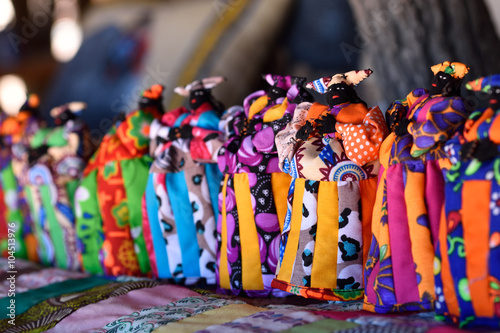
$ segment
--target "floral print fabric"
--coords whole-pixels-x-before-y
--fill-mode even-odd
[[[409,118],[408,133],[397,136],[392,132],[383,143],[380,152],[381,167],[375,205],[373,212],[372,238],[364,273],[366,286],[365,305],[366,310],[383,313],[388,312],[428,310],[432,309],[434,297],[434,278],[433,274],[434,250],[434,243],[437,239],[440,216],[444,201],[444,181],[440,167],[445,161],[444,143],[464,124],[467,114],[463,101],[460,97],[431,96],[425,89],[418,89],[411,92],[405,101],[397,101],[392,104],[387,113],[387,119]]]

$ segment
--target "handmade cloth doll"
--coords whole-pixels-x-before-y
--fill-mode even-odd
[[[8,233],[14,231],[15,237],[15,257],[38,261],[37,246],[37,241],[34,233],[32,216],[28,203],[30,199],[29,193],[25,193],[23,189],[27,183],[29,142],[32,137],[43,125],[38,113],[39,99],[36,94],[29,94],[26,101],[16,115],[8,115],[4,117],[0,127],[0,136],[2,144],[2,154],[0,158],[0,186],[3,198],[0,204],[0,213],[5,221],[4,236],[0,236],[0,247],[5,254],[10,255],[4,252],[7,246],[13,246],[12,241],[8,241]]]
[[[447,142],[444,148],[451,162],[445,169],[445,207],[440,226],[434,269],[436,276],[436,295],[435,310],[437,315],[458,324],[462,327],[485,326],[498,329],[500,325],[500,167],[500,102],[500,74],[480,78],[465,85],[467,89],[485,93],[490,104],[485,108],[476,109],[471,113],[464,126],[464,130]]]
[[[222,144],[221,133],[218,127],[222,111],[221,104],[212,98],[211,89],[226,79],[222,77],[212,77],[195,81],[185,87],[179,87],[174,90],[181,95],[189,98],[189,108],[181,107],[167,112],[159,119],[155,119],[151,125],[150,138],[151,155],[154,159],[149,175],[146,191],[143,198],[143,215],[144,235],[148,248],[153,276],[161,278],[172,278],[177,282],[189,284],[197,282],[201,277],[207,284],[215,284],[216,245],[217,197],[222,176],[217,166],[217,151]]]
[[[461,127],[468,116],[463,100],[459,95],[461,80],[468,71],[468,67],[461,63],[447,61],[430,67],[434,74],[430,91],[423,89],[416,89],[409,93],[406,100],[397,100],[388,109],[386,117],[392,132],[383,143],[380,152],[381,167],[373,215],[371,244],[365,268],[365,289],[364,309],[378,313],[407,311],[432,310],[434,297],[434,277],[433,273],[434,251],[434,243],[437,239],[440,216],[444,201],[444,181],[440,166],[446,159],[444,144]]]
[[[307,83],[306,87],[325,94],[327,105],[307,102],[299,104],[289,125],[275,137],[280,150],[280,167],[293,177],[288,192],[288,207],[281,236],[279,266],[272,286],[304,297],[338,301],[360,299],[363,295],[363,260],[367,239],[362,234],[368,230],[376,187],[378,165],[377,154],[382,141],[388,134],[383,115],[378,107],[367,108],[366,103],[358,97],[353,87],[371,74],[372,70],[362,70],[323,78]]]
[[[217,225],[218,242],[217,263],[217,282],[219,291],[256,297],[264,297],[269,295],[282,296],[287,294],[279,290],[273,290],[270,285],[274,275],[278,261],[278,248],[280,229],[280,221],[284,220],[286,209],[286,190],[289,185],[290,177],[279,170],[276,146],[274,142],[275,134],[284,128],[291,119],[296,106],[295,99],[308,98],[301,87],[303,79],[268,74],[263,77],[270,86],[267,91],[259,90],[246,97],[242,107],[233,107],[228,109],[221,122],[227,131],[228,140],[219,151],[218,162],[219,168],[224,175],[221,192],[219,196],[219,219]]]
[[[103,139],[97,151],[89,161],[83,173],[83,179],[75,194],[75,210],[77,221],[77,235],[81,249],[83,271],[95,274],[116,275],[145,275],[150,273],[150,265],[142,230],[142,197],[146,187],[150,165],[152,160],[149,154],[149,133],[151,121],[159,119],[163,113],[162,100],[163,86],[153,85],[150,89],[143,91],[139,101],[139,109],[126,115],[123,119],[119,119]]]
[[[37,132],[31,140],[31,147],[29,159],[30,165],[28,173],[28,182],[24,189],[29,196],[29,202],[33,217],[38,244],[38,254],[42,263],[66,269],[76,270],[80,268],[79,255],[76,238],[74,208],[74,194],[86,163],[93,151],[91,144],[89,129],[80,117],[82,111],[86,108],[86,104],[81,102],[73,102],[52,109],[50,114],[56,124],[55,128],[46,128]]]

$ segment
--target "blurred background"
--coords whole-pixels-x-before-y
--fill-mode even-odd
[[[0,108],[8,112],[18,109],[24,101],[27,91],[40,94],[43,116],[47,118],[50,108],[70,101],[79,100],[89,104],[83,118],[91,125],[93,138],[101,138],[111,126],[113,118],[121,111],[129,112],[135,109],[140,92],[156,82],[166,86],[164,105],[168,110],[186,102],[172,93],[174,88],[209,75],[224,75],[228,81],[214,89],[214,95],[228,107],[241,102],[250,92],[266,87],[260,75],[268,73],[304,76],[311,80],[355,69],[371,68],[375,73],[358,87],[358,94],[370,105],[379,105],[383,112],[394,99],[404,98],[408,92],[417,87],[428,87],[431,77],[430,66],[446,60],[463,62],[472,67],[467,79],[500,72],[500,41],[500,1],[494,0],[274,0],[167,0],[159,1],[91,0],[0,0]]]

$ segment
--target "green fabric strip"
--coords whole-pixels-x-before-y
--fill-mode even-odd
[[[75,193],[78,186],[79,182],[78,180],[71,180],[66,184],[66,188],[70,204],[72,211],[75,211],[75,207],[74,200]]]
[[[98,200],[97,178],[97,171],[96,169],[83,178],[78,190],[81,194],[75,197],[75,205],[79,208],[75,210],[76,214],[76,233],[78,238],[83,246],[82,253],[82,264],[85,271],[92,274],[103,275],[104,271],[99,258],[99,254],[103,246],[103,224],[100,212],[100,208]]]
[[[33,306],[50,298],[59,296],[64,294],[80,292],[91,288],[113,282],[111,280],[98,277],[87,277],[89,278],[77,279],[72,279],[57,283],[51,284],[42,288],[30,290],[26,292],[17,294],[13,298],[15,301],[15,309],[16,317],[25,312]],[[5,297],[0,300],[0,309],[6,309],[10,304],[10,297]],[[7,311],[2,311],[0,314],[0,319],[7,319]]]
[[[299,326],[297,326],[287,330],[281,331],[283,333],[324,333],[333,332],[350,329],[359,326],[359,324],[347,321],[330,319],[324,319],[311,323]]]
[[[62,228],[57,218],[54,205],[51,199],[51,193],[49,185],[39,185],[40,194],[43,206],[48,223],[49,227],[51,240],[54,246],[56,265],[61,268],[68,268],[64,237]]]
[[[37,240],[37,252],[41,263],[46,266],[50,265],[51,263],[48,257],[48,250],[45,242],[43,236],[43,231],[39,219],[38,209],[36,208],[32,191],[36,191],[36,188],[32,186],[24,186],[24,193],[30,209],[30,213],[33,221],[34,226],[34,230],[35,236]]]
[[[148,255],[143,235],[142,218],[143,220],[142,207],[142,198],[144,194],[148,180],[149,170],[151,162],[151,158],[146,155],[142,157],[130,160],[124,160],[120,162],[129,211],[129,221],[131,233],[134,242],[139,265],[142,273],[147,274],[151,269]]]
[[[13,209],[7,205],[7,222],[16,224],[15,230],[16,250],[15,257],[27,259],[27,251],[26,246],[24,241],[23,228],[24,221],[23,217],[19,208]],[[10,162],[8,166],[0,171],[1,182],[3,187],[4,195],[6,195],[9,193],[15,193],[15,197],[18,204],[19,200],[19,193],[17,185],[17,181],[12,168],[12,164]]]

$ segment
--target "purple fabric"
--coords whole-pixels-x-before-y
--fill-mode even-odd
[[[420,302],[414,262],[412,255],[406,205],[400,203],[405,203],[404,188],[405,188],[403,171],[405,166],[403,164],[394,165],[388,170],[387,191],[387,202],[389,222],[388,223],[391,246],[391,254],[393,266],[394,286],[397,302],[400,304],[411,302]]]

